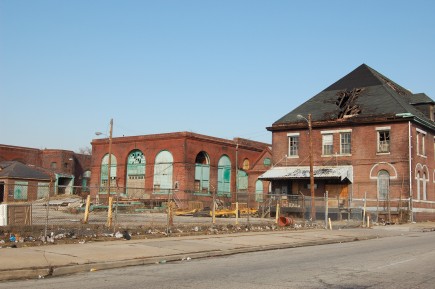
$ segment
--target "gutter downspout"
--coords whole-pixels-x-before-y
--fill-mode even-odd
[[[410,221],[413,222],[413,199],[412,182],[413,184],[412,177],[412,154],[411,156],[412,150],[412,144],[411,137],[412,139],[411,130],[411,123],[409,120],[408,125],[408,133],[409,135],[408,139],[409,161],[408,159],[409,167],[409,195],[410,217]]]

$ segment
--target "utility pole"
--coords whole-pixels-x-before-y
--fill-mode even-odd
[[[311,114],[308,114],[308,118],[309,138],[309,147],[310,153],[309,151],[310,163],[310,180],[311,200],[311,217],[312,221],[316,221],[315,197],[314,178],[314,167],[312,141],[312,121]]]
[[[235,200],[237,204],[238,201],[238,189],[239,183],[238,185],[239,181],[238,183],[239,176],[238,169],[238,141],[236,144],[236,157],[235,161],[236,171],[236,176],[235,183],[236,187]]]
[[[108,197],[110,197],[111,181],[111,158],[112,140],[113,122],[113,117],[110,121],[109,139],[108,158],[108,174],[107,191]]]
[[[314,166],[313,155],[312,134],[312,119],[311,114],[308,114],[308,119],[303,116],[299,114],[296,117],[304,120],[308,123],[309,135],[309,157],[310,177],[310,181],[311,203],[311,220],[314,221],[316,220],[315,197],[314,178]]]

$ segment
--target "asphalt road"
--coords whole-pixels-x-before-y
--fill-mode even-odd
[[[225,257],[183,261],[94,272],[54,278],[0,283],[0,288],[60,288],[64,289],[75,288],[178,288],[238,288],[242,289],[263,288],[378,288],[435,288],[435,232],[417,232],[401,236],[347,243],[240,254]]]

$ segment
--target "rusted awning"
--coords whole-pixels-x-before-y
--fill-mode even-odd
[[[307,166],[298,166],[296,167],[275,167],[267,171],[259,177],[259,179],[266,180],[295,179],[306,179],[310,177],[310,168]],[[314,177],[319,178],[326,179],[337,178],[341,181],[347,180],[352,183],[353,181],[353,166],[314,166]]]

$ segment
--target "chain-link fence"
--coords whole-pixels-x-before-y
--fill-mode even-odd
[[[34,187],[16,182],[14,186],[8,186],[6,192],[15,199],[0,206],[0,224],[10,232],[23,236],[31,236],[35,239],[45,239],[57,236],[68,236],[74,239],[91,236],[111,236],[119,231],[136,229],[139,234],[167,234],[175,232],[189,231],[218,226],[262,225],[269,226],[275,222],[278,215],[309,222],[314,218],[317,222],[332,220],[355,220],[363,222],[368,215],[372,221],[397,223],[409,219],[409,199],[378,200],[374,199],[348,199],[326,196],[313,198],[302,195],[286,195],[262,194],[246,192],[228,193],[200,193],[172,190],[148,192],[144,190],[127,188],[117,188],[112,190],[109,199],[103,188],[92,188],[98,194],[89,195],[89,190],[84,190],[80,187],[71,187],[65,190],[60,190],[48,184],[40,184]]]

